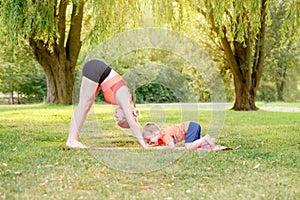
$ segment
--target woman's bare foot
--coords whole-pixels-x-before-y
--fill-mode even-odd
[[[72,142],[67,141],[66,146],[70,148],[88,148],[88,147],[84,145],[80,142],[75,140],[76,141],[72,141]]]

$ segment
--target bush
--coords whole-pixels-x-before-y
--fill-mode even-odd
[[[277,94],[275,88],[269,84],[261,84],[261,85],[258,91],[257,90],[256,101],[260,101],[273,102],[277,100]]]

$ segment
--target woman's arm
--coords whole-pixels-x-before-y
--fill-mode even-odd
[[[128,89],[125,85],[118,90],[116,94],[116,98],[118,103],[122,109],[129,125],[134,135],[137,139],[140,144],[141,144],[143,148],[148,148],[148,146],[146,144],[142,135],[142,129],[139,123],[138,123],[133,115],[133,108],[131,104],[131,96],[128,91]]]

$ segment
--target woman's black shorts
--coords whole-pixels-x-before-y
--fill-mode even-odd
[[[84,66],[82,70],[82,75],[86,77],[91,80],[100,84],[105,80],[111,71],[111,68],[103,62],[99,60],[90,60],[92,61],[88,61]]]

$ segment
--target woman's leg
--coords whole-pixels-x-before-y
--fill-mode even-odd
[[[142,136],[142,129],[140,125],[135,119],[133,115],[133,110],[131,96],[130,94],[127,86],[121,86],[116,93],[116,100],[118,104],[122,109],[129,125],[134,135],[137,139],[139,143],[144,147],[142,148],[147,148],[147,146]]]
[[[88,113],[93,103],[95,98],[99,92],[100,86],[99,84],[85,77],[82,77],[82,81],[80,90],[80,94],[79,103],[73,114],[72,119],[70,125],[69,135],[66,144],[66,146],[73,148],[87,148],[87,147],[78,141],[78,138],[82,127],[86,119]]]

